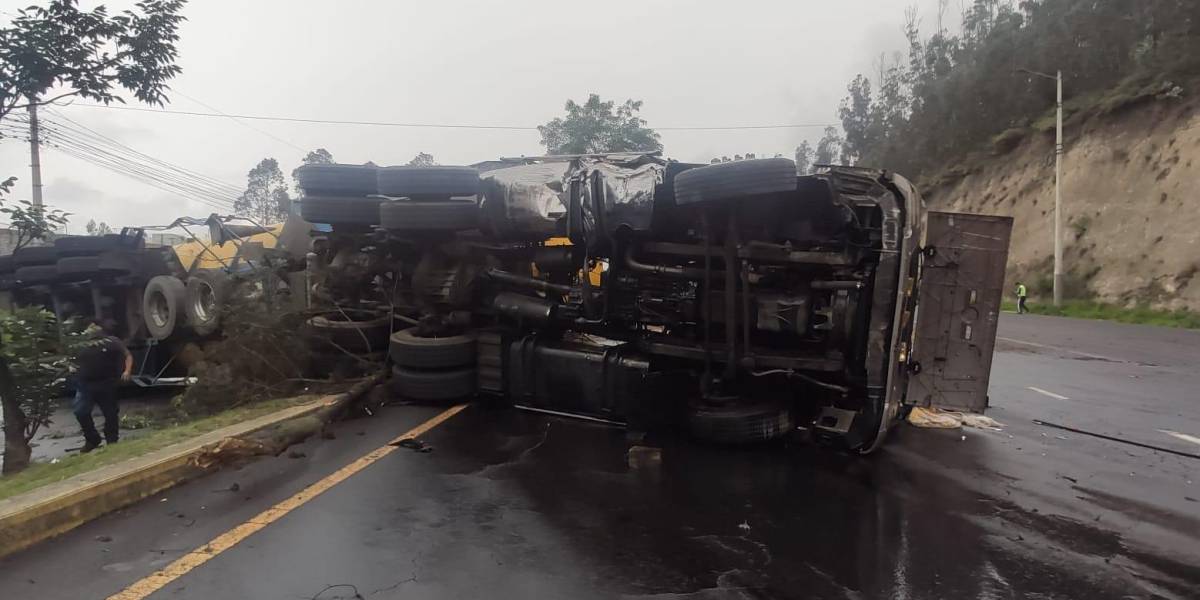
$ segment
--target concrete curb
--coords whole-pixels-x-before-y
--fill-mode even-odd
[[[354,394],[359,385],[347,392],[322,397],[312,402],[292,407],[248,421],[213,431],[144,455],[113,464],[0,501],[0,558],[66,532],[88,521],[205,474],[216,468],[199,466],[196,459],[210,446],[226,439],[256,432],[290,419],[312,415],[343,400],[345,395]]]

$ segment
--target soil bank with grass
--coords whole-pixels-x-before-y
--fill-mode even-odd
[[[1200,179],[1200,96],[1192,95],[1200,86],[1188,85],[1166,97],[1119,88],[1104,94],[1079,99],[1068,108],[1062,169],[1062,202],[1064,213],[1064,261],[1066,298],[1116,307],[1200,311],[1200,200],[1194,183]],[[1007,271],[1007,296],[1019,279],[1029,285],[1032,303],[1049,304],[1052,286],[1054,207],[1054,132],[1052,127],[1037,126],[1006,133],[1002,144],[947,168],[924,184],[930,209],[1013,216],[1014,227]]]

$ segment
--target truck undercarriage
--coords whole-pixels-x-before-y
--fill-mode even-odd
[[[318,241],[313,272],[319,299],[338,306],[385,305],[411,327],[392,337],[393,383],[404,396],[433,401],[457,395],[467,387],[521,406],[619,421],[637,429],[684,423],[693,435],[710,441],[741,443],[775,439],[804,426],[818,439],[863,452],[874,448],[900,413],[909,378],[923,209],[919,195],[904,178],[874,169],[832,168],[818,175],[798,176],[790,159],[762,159],[702,166],[670,162],[653,155],[624,154],[521,159],[481,173],[476,185],[473,169],[460,167],[380,168],[378,194],[337,197],[320,188],[325,174],[310,170],[303,215],[331,223],[333,231]],[[379,206],[376,220],[361,217],[369,205]]]

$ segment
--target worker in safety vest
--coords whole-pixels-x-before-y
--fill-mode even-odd
[[[1016,290],[1018,314],[1023,314],[1029,311],[1026,306],[1027,294],[1027,287],[1022,283],[1017,281]]]

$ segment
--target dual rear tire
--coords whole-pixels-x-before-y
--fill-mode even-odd
[[[219,330],[223,311],[228,300],[232,284],[230,276],[220,270],[200,270],[191,274],[186,283],[177,277],[166,275],[153,277],[146,285],[143,292],[142,313],[149,336],[160,341],[176,336],[188,330],[200,336],[212,335]]]
[[[475,334],[469,334],[441,337],[421,337],[412,329],[405,329],[391,335],[389,350],[393,364],[391,386],[394,393],[407,399],[426,402],[445,402],[473,396],[477,390],[476,358],[477,350],[477,340]]]
[[[308,222],[339,226],[362,227],[378,226],[397,232],[449,232],[473,229],[478,226],[478,212],[479,174],[475,168],[456,166],[403,166],[379,168],[350,165],[305,165],[296,173],[305,194],[301,201],[301,216]]]

